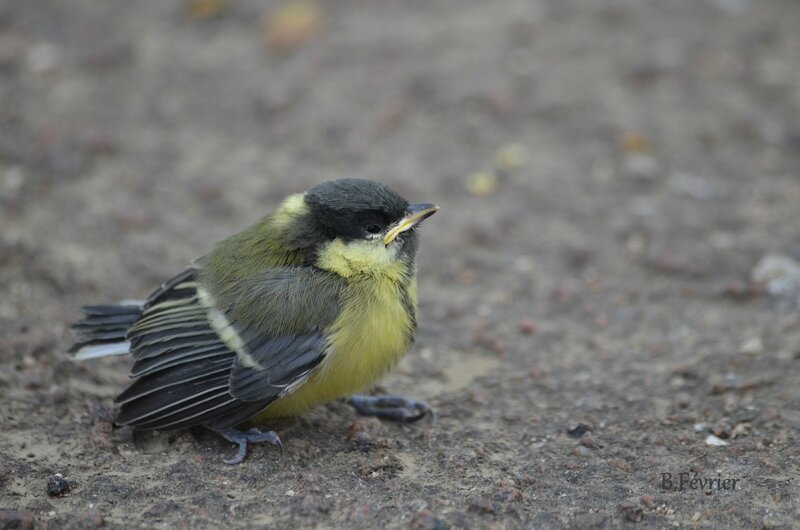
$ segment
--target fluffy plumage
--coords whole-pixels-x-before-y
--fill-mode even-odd
[[[73,326],[77,340],[71,351],[80,359],[130,351],[134,362],[130,373],[135,380],[116,400],[120,408],[115,423],[141,429],[171,429],[200,425],[222,431],[256,416],[261,419],[298,413],[315,403],[345,396],[369,387],[401,358],[412,344],[416,327],[416,287],[414,258],[417,248],[416,224],[436,209],[430,206],[425,216],[413,218],[414,206],[382,184],[363,180],[347,179],[325,183],[286,199],[278,210],[242,232],[220,243],[212,252],[154,291],[142,305],[85,306],[86,318]],[[393,227],[400,236],[385,236]]]

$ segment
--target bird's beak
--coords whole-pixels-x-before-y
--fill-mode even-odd
[[[384,244],[388,246],[392,242],[402,233],[413,228],[425,219],[429,217],[438,211],[439,207],[433,204],[425,203],[411,204],[407,211],[407,215],[400,220],[393,228],[388,231],[384,238]]]

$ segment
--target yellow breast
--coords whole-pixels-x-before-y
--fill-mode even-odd
[[[255,422],[296,414],[306,410],[312,405],[346,396],[366,390],[389,371],[410,348],[413,342],[415,326],[417,296],[415,279],[409,279],[409,271],[400,268],[406,266],[398,262],[396,269],[375,275],[360,274],[349,277],[349,286],[343,298],[341,314],[326,331],[330,339],[330,348],[323,362],[302,385],[292,392],[280,398],[255,418]]]

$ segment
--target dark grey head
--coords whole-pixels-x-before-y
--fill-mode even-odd
[[[293,219],[291,223],[285,224],[279,236],[283,246],[302,255],[305,262],[326,268],[320,264],[336,255],[345,262],[356,264],[370,256],[376,266],[400,260],[412,266],[418,244],[415,229],[420,222],[437,211],[438,207],[431,204],[412,204],[385,185],[374,181],[355,179],[344,179],[322,183],[312,188],[302,196],[302,208],[290,196],[278,212]]]
[[[329,239],[340,238],[346,241],[375,238],[384,232],[389,226],[398,222],[408,213],[409,202],[385,185],[374,181],[357,179],[341,179],[320,184],[312,188],[306,193],[305,200],[317,225]]]

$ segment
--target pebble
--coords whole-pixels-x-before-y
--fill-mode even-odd
[[[713,446],[726,446],[730,443],[722,439],[715,435],[711,434],[706,437],[705,441],[706,445]]]
[[[568,435],[574,438],[580,438],[587,432],[592,430],[591,426],[583,423],[574,424],[569,426],[567,430]]]
[[[70,490],[71,485],[67,479],[60,473],[57,473],[49,477],[47,485],[47,494],[51,497],[56,497],[61,496]]]
[[[768,294],[777,298],[786,298],[800,306],[800,263],[789,256],[778,254],[770,254],[763,257],[757,264],[751,272],[751,280],[755,283],[765,285]]]

